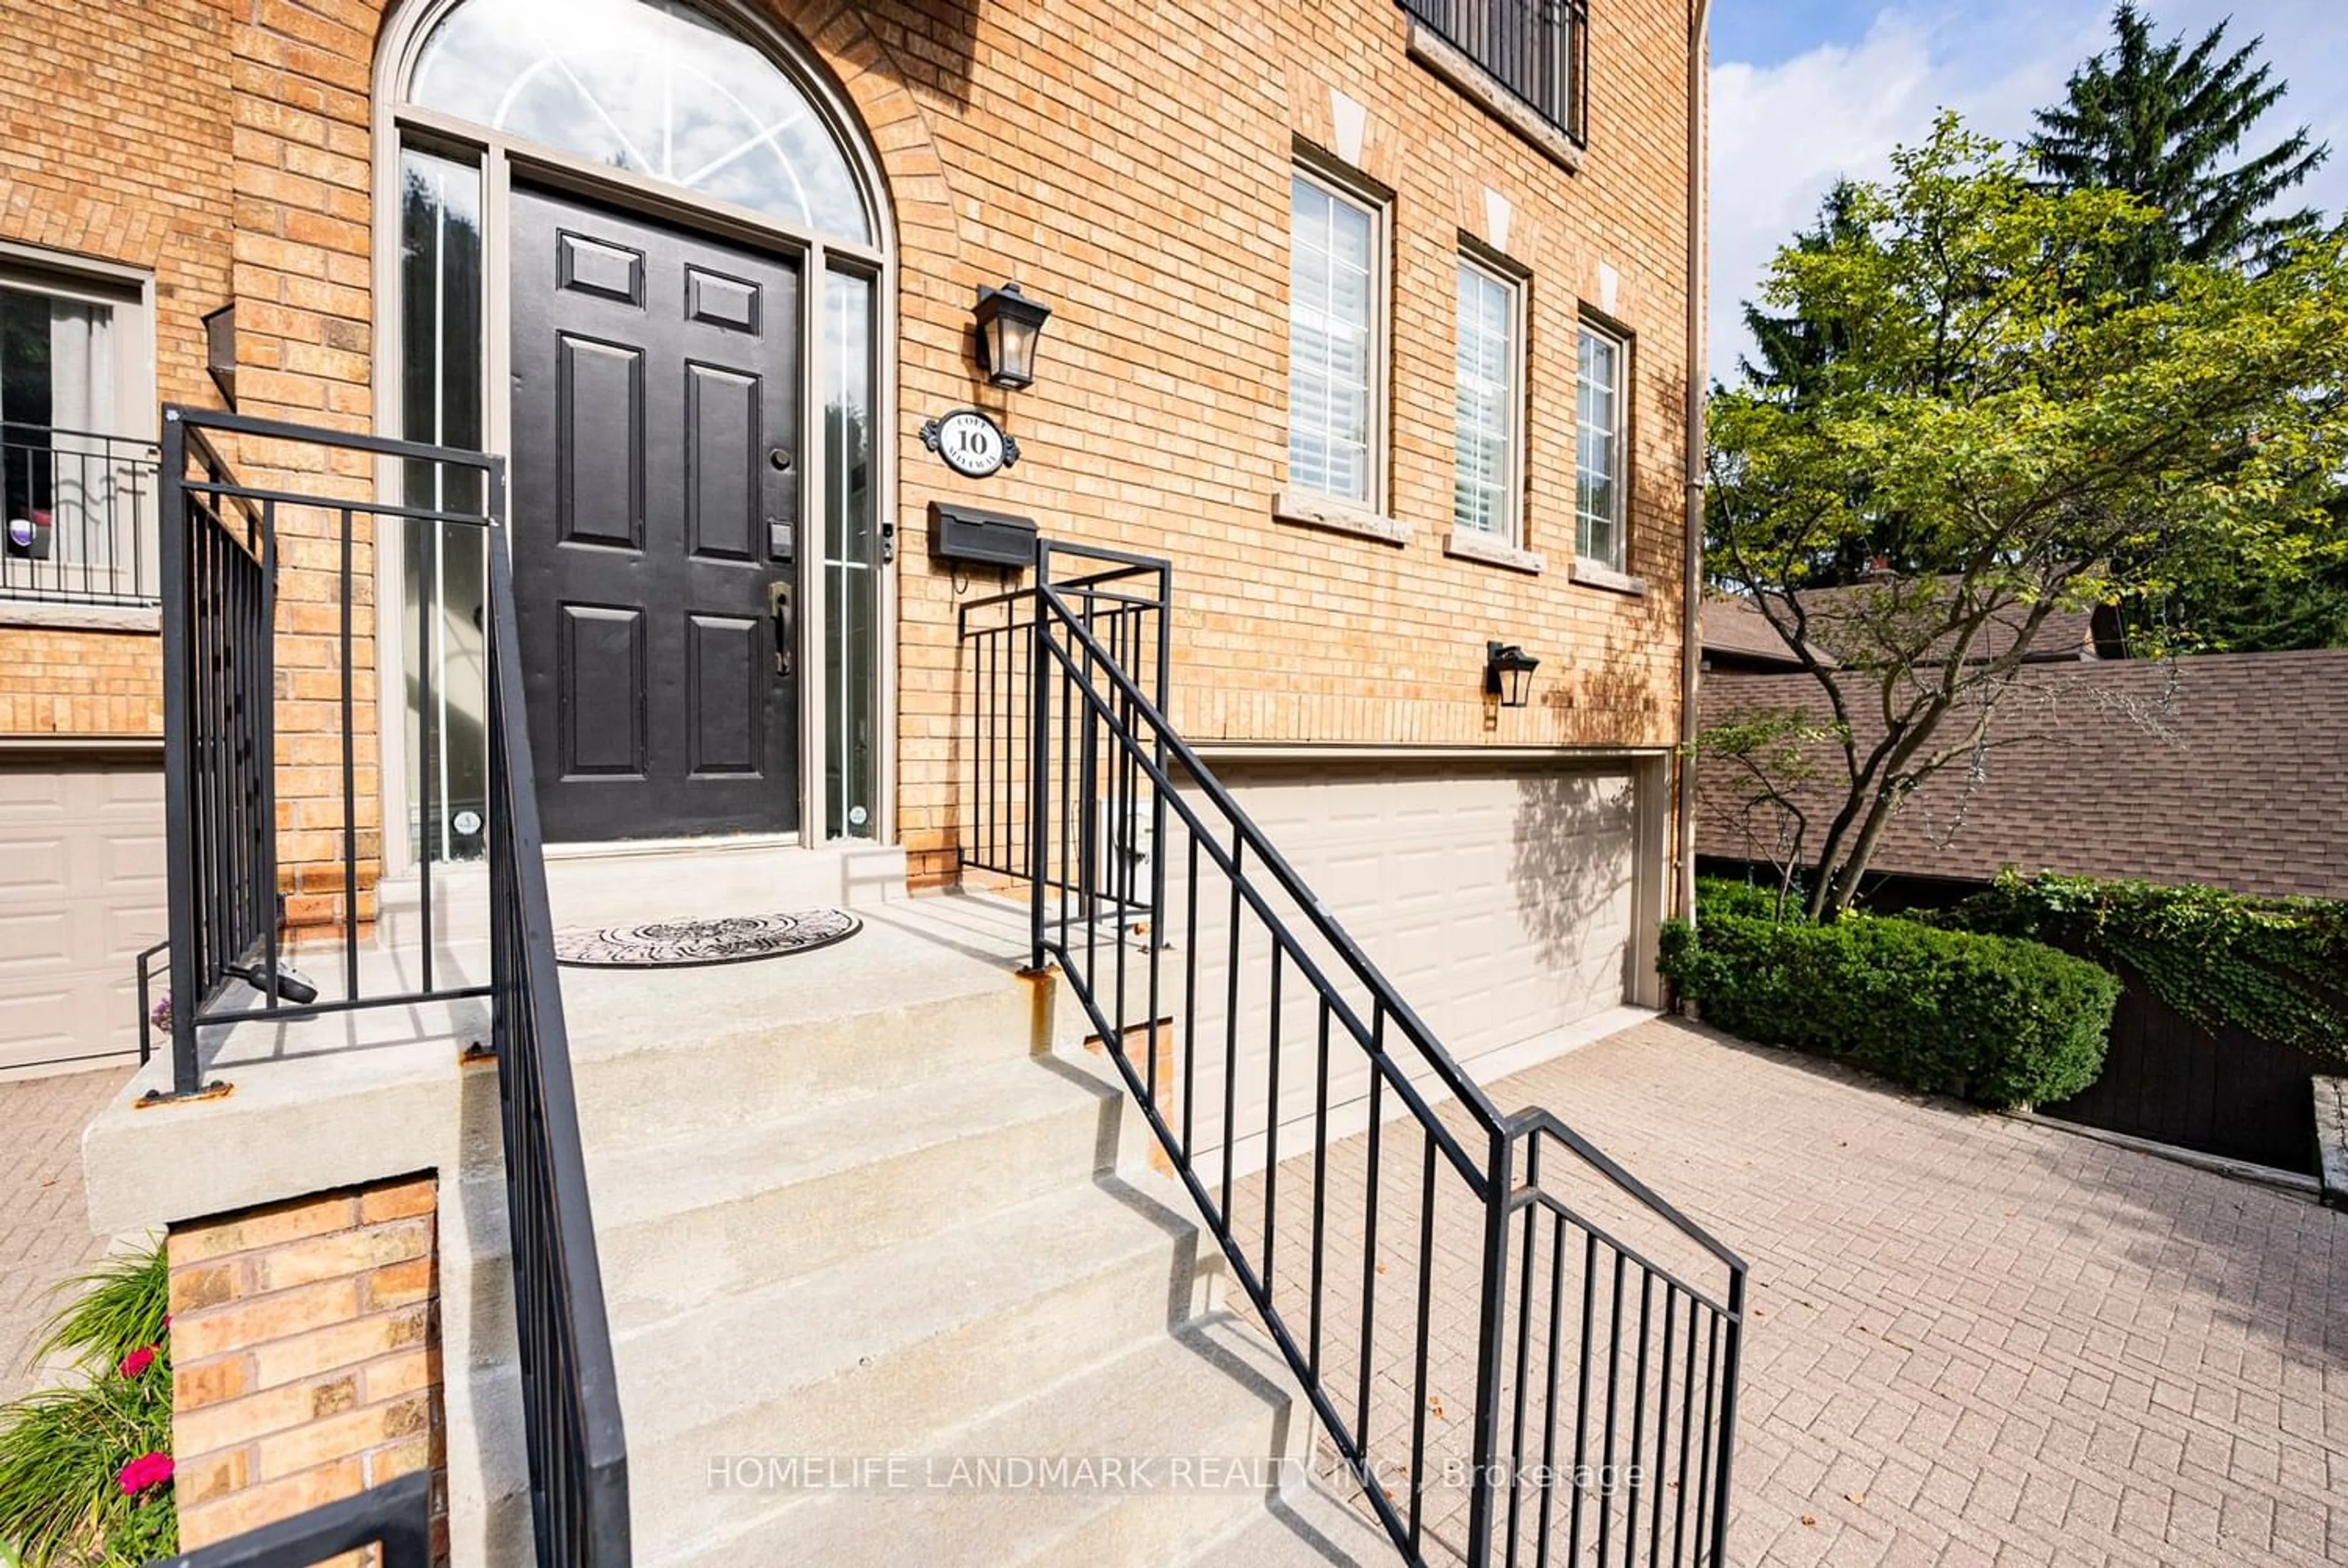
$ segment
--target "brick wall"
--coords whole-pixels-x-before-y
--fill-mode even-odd
[[[226,0],[178,0],[146,6],[93,6],[77,0],[0,0],[0,37],[9,40],[7,69],[0,72],[0,239],[57,253],[142,269],[154,276],[158,388],[163,398],[217,405],[204,365],[201,316],[229,301],[231,264]],[[160,732],[160,660],[154,633],[99,633],[0,625],[0,735],[155,734]]]
[[[28,627],[0,627],[0,735],[23,736],[65,735],[158,736],[162,729],[159,641],[154,632],[77,630]]]
[[[174,1226],[169,1236],[174,1376],[174,1437],[181,1546],[201,1547],[424,1468],[445,1472],[437,1335],[436,1181],[429,1174],[309,1197]],[[445,1517],[435,1522],[439,1557],[446,1559]],[[435,1510],[445,1515],[445,1484],[436,1489]]]
[[[922,876],[950,866],[953,834],[955,601],[995,584],[956,580],[927,560],[925,504],[944,496],[1033,515],[1051,533],[1169,555],[1177,567],[1177,717],[1194,738],[1387,744],[1663,745],[1675,736],[1683,389],[1685,0],[1626,0],[1593,8],[1588,151],[1571,173],[1406,54],[1406,18],[1391,0],[1050,4],[1037,0],[758,0],[807,43],[861,118],[888,176],[898,252],[899,828]],[[132,33],[173,40],[169,116],[129,117],[130,146],[96,128],[41,155],[45,179],[102,160],[104,200],[139,220],[87,231],[149,233],[149,265],[201,251],[207,304],[232,263],[247,408],[361,429],[375,417],[371,81],[383,0],[169,0],[98,26],[121,50]],[[1393,190],[1389,511],[1414,529],[1402,547],[1275,521],[1272,502],[1284,484],[1289,179],[1297,143],[1342,151],[1337,93],[1363,111],[1359,169]],[[1454,263],[1462,232],[1497,245],[1531,274],[1528,546],[1550,559],[1539,577],[1449,556]],[[1574,322],[1598,306],[1634,336],[1629,568],[1652,586],[1642,597],[1570,582]],[[313,695],[335,682],[333,540],[316,515],[289,519],[280,656],[287,675],[278,734],[289,752],[333,712]],[[1011,277],[1056,306],[1034,389],[1005,395],[980,383],[967,349],[973,289]],[[915,437],[923,418],[964,403],[996,412],[1025,449],[1018,467],[978,486],[954,479]],[[344,828],[338,798],[307,798],[296,779],[283,802],[297,915],[332,916],[321,882]],[[1520,641],[1543,661],[1534,705],[1489,716],[1479,695],[1484,640]],[[372,541],[361,528],[357,630],[364,773],[376,770]],[[165,208],[146,124],[163,118],[202,153],[195,191]],[[88,7],[0,0],[14,36],[65,39],[92,27]],[[170,364],[184,368],[194,342],[185,308],[165,321]],[[379,813],[370,788],[355,827],[364,863],[379,853]],[[70,76],[50,77],[52,95],[87,97]],[[296,455],[250,452],[261,472]],[[308,482],[358,486],[356,468]]]

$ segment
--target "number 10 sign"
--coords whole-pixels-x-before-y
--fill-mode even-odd
[[[1017,462],[1020,451],[1016,440],[1005,434],[991,416],[975,408],[961,408],[925,422],[920,433],[925,447],[939,454],[953,471],[969,478],[985,478]]]

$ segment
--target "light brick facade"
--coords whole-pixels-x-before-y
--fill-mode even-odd
[[[436,1181],[429,1174],[307,1197],[171,1227],[168,1242],[172,1311],[176,1477],[182,1548],[203,1546],[419,1470],[446,1472],[437,1337]],[[445,1560],[445,1485],[436,1488],[436,1531]]]
[[[1623,0],[1591,7],[1588,149],[1571,171],[1406,54],[1407,17],[1389,1],[1144,6],[758,0],[832,77],[879,154],[896,224],[899,565],[897,825],[921,880],[952,866],[956,599],[993,589],[931,563],[925,505],[947,497],[1033,515],[1049,533],[1171,556],[1177,571],[1176,716],[1192,738],[1381,745],[1664,746],[1676,735],[1685,302],[1686,0]],[[134,8],[4,0],[0,27],[35,45],[0,88],[0,236],[152,270],[163,395],[208,402],[197,316],[234,298],[243,411],[367,430],[376,419],[373,80],[382,0],[180,0]],[[1339,151],[1338,94],[1363,111],[1359,173],[1392,190],[1387,510],[1412,531],[1400,546],[1275,520],[1272,501],[1285,484],[1289,177],[1299,146]],[[1540,576],[1446,554],[1452,498],[1453,269],[1463,234],[1498,248],[1530,274],[1526,547],[1548,559]],[[339,798],[304,798],[314,760],[292,755],[333,717],[336,585],[330,516],[286,517],[280,638],[285,874],[302,894],[342,830]],[[1598,307],[1633,337],[1628,567],[1648,588],[1633,595],[1571,581],[1575,319]],[[112,660],[67,667],[43,654],[0,689],[0,718],[14,733],[66,722],[152,730]],[[1055,305],[1034,389],[1005,395],[982,382],[968,350],[973,291],[1009,277]],[[966,403],[997,413],[1025,449],[1018,466],[981,486],[955,479],[916,439],[924,417]],[[1485,639],[1519,641],[1544,661],[1533,705],[1492,716],[1478,692]],[[362,771],[376,774],[372,550],[361,520],[356,619]],[[360,856],[377,856],[379,800],[364,789]],[[249,473],[275,472],[303,455],[246,449]],[[299,897],[296,918],[335,911]]]
[[[0,241],[53,254],[137,268],[153,276],[158,386],[163,398],[217,404],[204,368],[201,316],[229,300],[232,221],[229,152],[226,3],[101,7],[62,0],[0,0],[0,36],[9,40],[10,68],[0,74]],[[160,734],[159,643],[153,631],[98,632],[9,624],[0,614],[0,738]]]

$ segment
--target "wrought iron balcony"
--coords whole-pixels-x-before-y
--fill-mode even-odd
[[[157,507],[159,449],[154,442],[17,423],[0,424],[0,512],[5,512],[5,533],[0,533],[0,600],[86,606],[150,607],[159,602]]]
[[[1510,96],[1577,143],[1585,140],[1588,10],[1586,0],[1400,0],[1405,12],[1467,57]]]

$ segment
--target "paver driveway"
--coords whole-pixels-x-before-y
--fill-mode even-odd
[[[1502,1111],[1545,1104],[1746,1256],[1753,1281],[1729,1555],[1738,1564],[2112,1564],[2323,1563],[2348,1561],[2348,1218],[2302,1198],[1948,1102],[1902,1093],[1836,1067],[1662,1020],[1491,1087]],[[1391,1124],[1382,1173],[1380,1273],[1407,1274],[1417,1235],[1418,1143]],[[1430,1311],[1437,1345],[1473,1348],[1474,1310],[1472,1215],[1438,1207],[1438,1251],[1469,1266],[1439,1270]],[[1468,1364],[1438,1348],[1428,1382],[1439,1402],[1430,1447],[1463,1444]],[[1361,1235],[1361,1139],[1331,1152],[1331,1236]],[[1377,1430],[1402,1431],[1412,1398],[1407,1378],[1381,1378],[1373,1408]],[[1310,1159],[1282,1163],[1280,1249],[1296,1258],[1290,1194],[1311,1189]],[[1408,1285],[1379,1295],[1381,1365],[1395,1359],[1384,1318],[1412,1327]],[[1430,1500],[1430,1558],[1457,1550],[1460,1518]],[[1341,1304],[1323,1337],[1343,1347],[1355,1332]],[[1260,1212],[1262,1186],[1251,1183],[1234,1212]],[[1280,1285],[1289,1300],[1300,1287],[1292,1264]]]
[[[102,1257],[106,1244],[89,1231],[81,1163],[81,1134],[88,1121],[130,1076],[126,1068],[51,1077],[0,1082],[0,1399],[13,1398],[29,1387],[27,1359],[59,1303],[52,1286]]]

